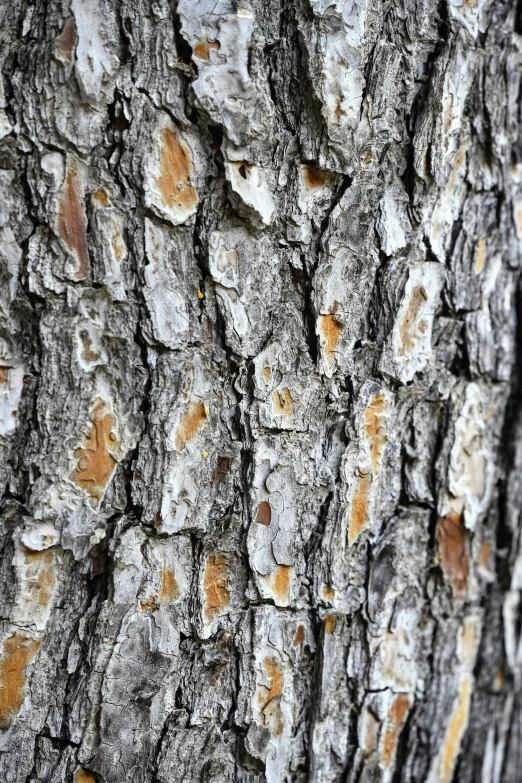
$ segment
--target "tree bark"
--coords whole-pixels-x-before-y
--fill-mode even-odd
[[[522,415],[520,400],[519,282],[522,242],[521,78],[522,7],[507,0],[332,1],[318,0],[2,0],[1,14],[0,159],[0,412],[2,515],[0,666],[0,780],[9,783],[284,783],[520,783],[522,773],[521,596]]]

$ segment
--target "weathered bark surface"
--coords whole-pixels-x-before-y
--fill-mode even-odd
[[[506,0],[331,0],[1,0],[0,154],[0,411],[2,511],[0,678],[0,780],[9,783],[144,783],[247,782],[519,783],[522,775],[522,638],[520,634],[522,461],[517,308],[522,242],[521,76],[522,10]]]

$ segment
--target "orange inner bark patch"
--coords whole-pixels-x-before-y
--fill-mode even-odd
[[[393,757],[399,735],[410,707],[409,699],[406,694],[400,694],[392,704],[387,717],[387,724],[384,736],[382,757],[385,768],[388,767]]]
[[[192,169],[188,148],[178,140],[177,134],[169,128],[164,128],[162,132],[162,147],[160,159],[160,175],[157,181],[161,194],[163,202],[168,208],[179,207],[186,209],[190,209],[196,205],[198,200],[196,191],[190,182],[190,176]]]
[[[271,507],[268,501],[261,501],[258,505],[258,509],[257,513],[256,522],[260,524],[268,527],[271,523],[271,516],[272,514]]]
[[[370,442],[370,450],[372,467],[374,475],[378,475],[380,471],[382,455],[386,444],[386,435],[384,413],[385,415],[386,402],[384,394],[381,393],[374,396],[371,400],[364,417],[364,427],[367,437]]]
[[[325,599],[332,602],[335,596],[335,590],[332,588],[328,586],[324,586],[323,591],[323,595]]]
[[[437,537],[441,559],[441,564],[444,572],[450,578],[456,593],[460,598],[463,594],[467,584],[469,573],[469,534],[463,524],[461,516],[452,511],[445,517],[439,518],[437,526]]]
[[[348,533],[349,545],[353,544],[365,527],[368,519],[369,491],[371,476],[369,474],[358,477],[357,482],[356,489],[353,496],[352,502],[351,515]]]
[[[207,563],[204,576],[203,586],[205,597],[205,617],[208,622],[212,620],[214,616],[220,612],[228,606],[230,602],[230,597],[228,588],[229,584],[229,580],[227,574],[227,564],[223,554],[218,554],[210,557]]]
[[[284,387],[279,393],[277,390],[272,393],[272,402],[275,415],[279,415],[286,419],[293,417],[294,409],[293,405],[294,401],[288,388]]]
[[[324,628],[326,634],[332,634],[335,630],[337,622],[337,619],[335,615],[326,615],[324,619]]]
[[[271,378],[271,369],[268,367],[264,367],[262,373],[263,371],[263,377],[267,385],[270,382]]]
[[[483,569],[487,568],[489,560],[491,553],[491,545],[487,542],[483,542],[480,553],[480,565]]]
[[[276,570],[273,586],[274,593],[278,596],[281,601],[286,601],[288,598],[290,586],[291,572],[291,566],[287,565],[279,565]]]
[[[84,330],[80,332],[80,338],[82,345],[82,358],[86,363],[95,362],[100,358],[100,354],[97,352],[92,350],[92,342],[91,337],[87,331]]]
[[[0,659],[0,726],[5,729],[10,723],[12,716],[17,713],[23,703],[26,678],[25,669],[33,661],[42,641],[32,640],[16,632],[4,642],[4,651]]]
[[[52,551],[48,550],[42,552],[38,551],[27,550],[25,557],[26,569],[25,573],[26,587],[30,594],[31,598],[31,602],[43,608],[47,607],[52,597],[53,590],[56,583],[56,576],[53,564],[53,555]]]
[[[262,685],[263,692],[258,695],[264,725],[268,727],[273,735],[280,735],[283,730],[283,724],[280,700],[283,690],[284,681],[282,668],[274,658],[267,657],[264,661],[265,670],[272,683],[268,686]]]
[[[161,601],[171,601],[177,597],[179,592],[177,583],[174,572],[166,567],[164,567],[161,572],[161,585],[158,596]]]
[[[121,232],[117,231],[113,236],[111,240],[111,244],[115,255],[118,260],[122,259],[125,253],[125,246],[122,237]]]
[[[327,315],[319,316],[322,334],[326,342],[325,345],[325,351],[330,358],[335,351],[341,334],[344,329],[344,325],[338,320],[334,314],[329,314]]]
[[[181,450],[184,445],[194,440],[200,429],[206,424],[207,414],[207,410],[204,403],[191,401],[188,406],[187,412],[181,421],[176,436],[176,446],[177,450]]]
[[[76,34],[74,18],[69,16],[65,24],[62,32],[56,39],[57,48],[61,55],[69,62],[72,60],[72,52],[76,42]]]
[[[205,61],[209,61],[210,57],[210,49],[218,50],[220,49],[220,45],[218,41],[209,41],[205,39],[197,44],[193,49],[194,55],[200,59]]]
[[[104,188],[100,187],[94,192],[94,197],[99,204],[103,206],[107,206],[108,202],[108,198],[107,193]]]
[[[5,385],[6,385],[7,381],[7,368],[3,367],[0,367],[0,384]]]
[[[299,625],[296,630],[296,632],[292,643],[294,647],[297,646],[305,641],[305,629],[303,625]]]
[[[441,783],[449,783],[452,778],[454,765],[460,750],[461,740],[468,721],[469,705],[471,694],[471,687],[469,677],[465,676],[461,681],[459,689],[458,701],[454,709],[450,723],[448,728],[442,755],[441,766]]]
[[[304,177],[305,183],[309,189],[317,189],[321,187],[325,184],[327,173],[313,165],[308,165],[304,167]]]
[[[72,480],[85,490],[92,500],[97,501],[101,499],[117,465],[117,461],[112,452],[119,450],[119,443],[113,429],[115,422],[115,417],[109,412],[101,399],[96,398],[90,420],[90,435],[86,437],[84,447],[78,449],[73,453],[77,461],[77,467],[70,476]]]
[[[477,249],[475,265],[475,270],[478,274],[482,272],[484,267],[486,254],[486,237],[484,236],[479,239],[479,241],[477,245]]]
[[[94,775],[86,770],[80,769],[75,772],[74,777],[74,783],[96,783],[96,779]]]
[[[418,339],[418,331],[425,332],[425,325],[423,330],[420,324],[416,323],[420,312],[427,299],[426,292],[422,286],[416,286],[411,293],[407,311],[400,325],[399,331],[401,344],[400,352],[403,356],[406,353],[411,354]]]
[[[90,268],[90,262],[87,244],[87,236],[86,232],[87,222],[83,203],[80,194],[76,170],[68,171],[64,193],[58,208],[57,227],[58,233],[68,247],[77,255],[79,265],[74,279],[83,280],[88,276]]]

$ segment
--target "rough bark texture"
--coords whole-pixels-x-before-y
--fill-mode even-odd
[[[519,783],[522,778],[522,645],[520,615],[522,583],[522,423],[517,305],[522,242],[521,74],[522,9],[512,0],[162,0],[1,0],[0,171],[0,410],[2,513],[0,676],[0,780],[9,783],[197,783],[337,783]]]

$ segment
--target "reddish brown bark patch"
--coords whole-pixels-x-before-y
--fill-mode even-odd
[[[324,625],[325,633],[330,635],[334,633],[337,623],[337,619],[335,615],[330,614],[325,616],[324,621]]]
[[[177,450],[181,450],[184,445],[194,440],[201,428],[206,425],[207,414],[207,410],[204,403],[191,401],[188,406],[187,412],[181,421],[176,436],[176,446]]]
[[[70,16],[65,23],[62,33],[56,38],[56,46],[59,53],[66,61],[71,62],[73,50],[77,39],[74,18]]]
[[[446,517],[439,518],[436,532],[443,571],[450,580],[457,596],[462,598],[468,582],[470,563],[469,554],[469,534],[462,521],[462,517],[454,512],[450,512]]]
[[[270,526],[272,513],[270,504],[266,501],[261,501],[258,505],[257,515],[256,522],[267,527]]]
[[[111,479],[117,464],[117,460],[113,455],[114,451],[119,450],[119,444],[113,428],[115,421],[114,417],[106,408],[102,400],[97,397],[92,412],[90,422],[90,434],[86,439],[83,447],[76,450],[73,454],[77,460],[77,467],[69,477],[83,489],[84,489],[92,500],[97,502],[101,499]]]
[[[211,41],[204,39],[194,46],[193,52],[195,56],[204,61],[209,61],[210,57],[210,49],[218,50],[220,49],[220,45],[218,41]]]
[[[87,243],[87,221],[76,170],[72,167],[67,173],[64,191],[58,207],[57,230],[59,235],[67,246],[76,256],[78,260],[78,269],[75,275],[75,280],[82,280],[87,278],[90,270],[90,261]]]
[[[327,177],[327,173],[313,165],[306,165],[303,170],[304,176],[304,181],[307,187],[312,190],[318,189],[324,185]]]
[[[191,210],[197,203],[198,199],[196,191],[190,182],[190,175],[192,171],[192,166],[189,155],[189,151],[185,144],[180,142],[176,133],[169,128],[164,128],[162,132],[162,146],[160,158],[160,175],[157,181],[164,205],[169,208],[179,208],[183,210]]]
[[[384,735],[382,756],[385,769],[389,766],[394,754],[398,738],[410,707],[409,697],[405,694],[400,694],[394,701],[391,706],[387,718],[387,724]]]
[[[228,568],[225,558],[222,554],[216,554],[209,557],[206,567],[203,582],[203,587],[205,598],[205,617],[208,623],[212,620],[214,616],[224,610],[230,604],[229,585],[229,581],[227,572]]]
[[[335,590],[329,586],[325,585],[323,588],[323,596],[327,601],[332,602],[335,596]]]
[[[30,639],[16,632],[4,642],[4,651],[0,660],[0,727],[5,728],[10,724],[12,718],[18,711],[22,705],[25,696],[26,668],[33,660],[41,644],[41,641]]]
[[[344,325],[338,320],[334,314],[328,314],[319,316],[321,329],[325,342],[325,351],[328,356],[331,357],[335,351],[341,334],[344,329]]]
[[[301,624],[297,627],[292,644],[295,647],[301,644],[305,641],[305,627]]]

